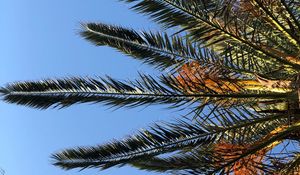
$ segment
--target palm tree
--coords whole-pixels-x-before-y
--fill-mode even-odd
[[[132,9],[148,15],[165,29],[174,28],[175,33],[137,31],[123,27],[98,23],[83,23],[81,36],[98,46],[109,46],[167,73],[157,77],[141,74],[139,79],[130,81],[119,81],[110,77],[102,78],[80,78],[80,77],[11,83],[0,90],[4,101],[42,109],[53,107],[66,107],[79,103],[100,103],[114,107],[133,107],[152,104],[166,104],[170,107],[184,111],[183,117],[172,123],[160,123],[129,137],[93,147],[80,147],[66,150],[53,154],[54,164],[64,169],[84,168],[98,168],[105,169],[115,166],[131,165],[140,169],[177,174],[300,174],[300,154],[298,145],[300,140],[299,77],[300,67],[300,0],[120,0],[133,4]]]

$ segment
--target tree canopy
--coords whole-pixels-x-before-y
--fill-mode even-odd
[[[69,149],[53,154],[54,164],[64,169],[84,168],[96,168],[105,169],[116,166],[130,165],[144,170],[180,174],[233,174],[237,175],[248,174],[298,174],[300,166],[299,147],[300,131],[299,110],[300,36],[300,0],[119,0],[131,4],[133,10],[146,15],[161,25],[166,32],[138,31],[124,27],[99,23],[82,23],[81,36],[97,46],[109,46],[162,72],[162,75],[147,75],[141,72],[138,80],[122,81],[109,77],[91,77],[87,78],[77,77],[11,83],[0,89],[4,101],[41,109],[53,107],[63,108],[80,103],[99,103],[117,108],[122,107],[128,108],[154,104],[165,104],[172,110],[181,110],[184,114],[174,122],[158,123],[123,139],[92,147],[80,147]]]

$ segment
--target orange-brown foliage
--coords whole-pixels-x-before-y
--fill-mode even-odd
[[[194,62],[187,63],[182,66],[178,71],[178,76],[176,77],[182,90],[189,93],[190,92],[209,92],[224,93],[229,91],[232,92],[237,92],[239,91],[239,87],[231,82],[229,78],[225,79],[226,78],[222,78],[221,72],[218,70],[206,67],[201,66],[198,62],[194,61]]]
[[[244,90],[255,90],[278,91],[282,91],[286,92],[291,90],[292,85],[292,81],[288,80],[272,80],[266,79],[256,75],[256,79],[240,79],[230,76],[229,73],[217,68],[201,66],[198,62],[194,61],[189,63],[184,64],[181,68],[178,69],[178,74],[176,78],[178,82],[178,88],[182,90],[183,92],[188,93],[198,93],[196,92],[211,93],[223,94],[230,93],[238,93]]]
[[[226,173],[227,171],[228,173],[232,171],[235,175],[240,175],[263,174],[262,170],[261,170],[257,168],[262,162],[264,158],[266,153],[269,150],[265,149],[263,149],[253,154],[246,157],[245,157],[234,163],[233,167],[230,169],[226,169]],[[217,157],[221,158],[221,162],[223,160],[225,161],[219,163],[225,163],[229,161],[239,157],[242,154],[248,151],[252,147],[249,145],[240,145],[223,142],[222,142],[215,145],[214,152],[215,153]]]
[[[223,164],[230,161],[251,150],[252,148],[261,143],[265,140],[269,139],[278,133],[283,131],[289,127],[286,124],[285,126],[279,127],[275,129],[272,131],[262,139],[251,145],[234,144],[225,142],[224,141],[216,144],[215,143],[214,150],[213,150],[215,155],[218,159],[218,164]],[[249,175],[264,174],[264,172],[259,167],[263,161],[268,151],[269,151],[282,142],[280,141],[276,141],[258,151],[253,154],[247,156],[235,162],[231,168],[227,168],[225,171],[229,173],[231,172],[235,175]]]

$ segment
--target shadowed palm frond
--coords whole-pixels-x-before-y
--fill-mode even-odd
[[[123,0],[126,2],[135,3],[132,8],[142,13],[149,14],[154,20],[163,24],[167,27],[179,26],[188,32],[195,42],[206,43],[211,46],[214,45],[213,49],[223,52],[229,49],[235,52],[231,54],[238,59],[241,54],[248,60],[252,59],[261,62],[255,66],[264,67],[262,66],[272,63],[286,65],[295,69],[299,69],[299,54],[298,56],[299,47],[290,45],[291,37],[286,37],[285,33],[281,30],[272,34],[269,33],[275,30],[272,25],[265,25],[270,22],[264,18],[259,18],[253,14],[253,9],[246,9],[242,5],[244,1],[230,0],[225,2],[222,0],[213,1],[209,0],[202,1],[194,0],[189,1],[179,0],[134,0]],[[260,9],[262,6],[255,6],[254,9]],[[298,39],[295,35],[292,40]]]
[[[89,23],[83,25],[83,30],[81,34],[84,38],[90,41],[96,45],[106,45],[115,48],[128,55],[161,69],[168,69],[171,71],[188,62],[197,61],[201,63],[201,65],[207,65],[222,66],[228,69],[232,69],[241,72],[248,72],[252,73],[256,70],[258,70],[263,74],[270,69],[268,69],[259,67],[254,65],[259,64],[259,62],[246,59],[247,55],[243,55],[237,58],[231,54],[232,50],[228,50],[223,56],[218,56],[212,51],[206,48],[200,47],[191,42],[188,38],[183,41],[182,36],[168,36],[165,32],[164,34],[148,32],[139,32],[121,27],[98,23]]]
[[[151,163],[151,161],[156,159],[151,157],[181,150],[184,152],[189,152],[195,149],[207,148],[204,152],[209,153],[212,151],[211,145],[223,140],[228,140],[233,141],[233,139],[225,136],[231,133],[236,137],[249,137],[247,136],[242,136],[243,130],[254,130],[259,128],[264,129],[264,134],[257,133],[257,140],[262,138],[276,127],[271,121],[288,118],[283,115],[281,116],[270,116],[252,120],[246,120],[237,122],[232,126],[228,126],[225,128],[216,128],[209,131],[198,124],[186,122],[182,120],[175,123],[160,125],[156,124],[149,130],[140,131],[139,134],[124,139],[120,141],[113,141],[107,144],[94,147],[81,147],[73,149],[69,149],[53,155],[55,162],[54,164],[66,169],[81,168],[94,168],[96,167],[104,169],[117,165],[132,164],[135,166],[146,169],[146,167],[153,170],[160,171],[168,171],[167,169],[163,170],[164,164],[159,164]],[[206,159],[205,157],[199,156],[203,158],[193,163],[201,164],[212,169],[220,168],[216,164],[212,165],[211,159]],[[179,170],[185,169],[191,169],[191,167],[183,166],[185,159],[189,159],[192,157],[188,156],[177,163],[183,165],[181,166],[172,167]],[[250,144],[256,143],[252,141],[247,143]],[[177,160],[176,156],[173,160]],[[169,161],[173,161],[172,157]],[[197,169],[203,168],[202,166]]]
[[[279,68],[276,64],[272,63],[267,64],[255,57],[255,54],[243,54],[239,56],[235,53],[236,49],[233,48],[227,49],[223,56],[217,56],[214,52],[193,43],[187,38],[185,40],[180,36],[174,36],[170,37],[166,33],[138,32],[131,29],[99,23],[89,23],[83,25],[83,30],[81,34],[84,38],[90,41],[96,45],[106,45],[115,48],[128,55],[140,60],[145,63],[152,65],[160,69],[167,69],[171,71],[187,62],[198,61],[203,65],[207,65],[208,64],[216,66],[217,65],[240,72],[254,72],[264,74],[272,69]],[[238,50],[245,50],[248,48],[241,48]]]
[[[124,53],[135,58],[140,60],[145,63],[149,64],[161,69],[173,68],[186,62],[190,60],[197,60],[201,55],[201,48],[197,47],[188,40],[189,39],[184,40],[178,36],[169,37],[166,33],[139,32],[121,27],[109,25],[98,23],[89,23],[87,24],[83,24],[83,30],[81,34],[84,38],[99,46],[103,45],[107,45],[111,47],[115,48]]]
[[[197,126],[188,124],[187,122],[181,121],[175,124],[154,125],[150,130],[144,130],[139,132],[139,134],[132,136],[121,141],[114,141],[110,143],[96,147],[91,147],[72,149],[66,150],[60,153],[53,155],[53,157],[56,161],[54,164],[66,169],[77,168],[100,167],[104,169],[109,168],[109,167],[126,163],[151,156],[175,151],[182,148],[199,146],[201,145],[210,143],[213,137]]]
[[[230,173],[234,174],[238,172],[237,168],[233,168],[233,166],[229,166],[222,169],[217,172],[214,171],[223,163],[227,160],[222,157],[222,154],[218,153],[214,150],[218,145],[210,144],[212,145],[201,147],[203,148],[199,149],[186,153],[180,153],[166,157],[153,157],[146,160],[141,160],[131,163],[131,165],[142,170],[161,172],[168,173],[174,175],[185,175],[208,174],[215,174],[213,173],[221,174]],[[259,162],[250,162],[252,163],[247,162],[249,170],[251,167],[253,171],[241,171],[239,172],[251,174],[264,173],[271,173],[273,167],[267,167],[262,170],[258,168],[264,164],[258,161]],[[234,156],[238,155],[230,153]],[[227,151],[231,151],[228,149],[227,147]],[[252,161],[249,158],[248,161]]]
[[[216,173],[251,174],[287,174],[287,170],[290,170],[289,173],[297,173],[298,164],[295,162],[299,161],[290,156],[291,154],[284,148],[288,145],[282,145],[282,150],[278,152],[276,151],[269,151],[282,142],[286,135],[298,130],[296,124],[294,128],[276,129],[255,142],[250,144],[245,142],[232,144],[224,142],[224,138],[219,142],[201,146],[195,150],[182,153],[182,151],[173,155],[169,155],[168,157],[155,157],[130,163],[134,166],[140,169],[161,172],[167,172],[176,175],[212,174]],[[274,162],[283,159],[286,163],[276,163]],[[279,169],[283,171],[279,173],[277,170]],[[287,162],[290,159],[294,161]]]
[[[153,65],[158,68],[165,69],[169,68],[171,70],[189,61],[193,61],[197,60],[204,64],[225,64],[227,68],[242,71],[249,71],[259,73],[260,71],[263,75],[272,68],[270,67],[279,69],[278,65],[268,62],[268,64],[258,58],[255,58],[255,54],[243,54],[239,56],[235,53],[236,49],[233,48],[227,49],[223,56],[216,59],[216,56],[213,52],[195,45],[189,39],[183,40],[181,36],[176,36],[170,37],[166,34],[153,33],[149,32],[136,32],[136,31],[115,26],[98,23],[90,23],[83,25],[85,30],[81,33],[83,37],[97,45],[108,45],[117,49],[146,63]],[[247,50],[247,48],[241,48],[238,50]]]
[[[268,2],[260,0],[255,0],[247,4],[251,4],[253,12],[254,10],[260,14],[259,18],[264,19],[264,21],[272,26],[279,31],[290,40],[291,43],[299,47],[300,45],[299,35],[296,33],[300,31],[298,27],[299,27],[299,20],[295,20],[295,16],[292,12],[290,7],[288,7],[286,1],[283,0],[279,1],[274,1]],[[292,6],[297,4],[290,4]],[[287,18],[288,15],[291,18]]]
[[[115,80],[109,77],[105,78],[74,78],[51,80],[45,80],[33,82],[23,82],[11,84],[1,90],[4,100],[8,102],[44,109],[52,106],[57,107],[57,106],[66,107],[78,103],[96,103],[101,102],[107,105],[113,106],[124,106],[131,107],[151,103],[174,103],[179,102],[184,98],[184,95],[179,94],[163,86],[151,77],[141,75],[141,80],[133,82],[123,82]]]
[[[279,172],[277,173],[281,174],[290,175],[294,175],[298,173],[300,169],[300,157],[299,152],[295,152],[293,156],[291,156],[290,161],[286,163],[277,162],[278,167],[277,167],[279,170]]]
[[[205,144],[204,148],[195,150],[187,153],[179,153],[167,156],[168,157],[161,157],[157,156],[149,157],[146,161],[145,159],[132,162],[129,164],[131,165],[142,170],[155,171],[155,172],[175,174],[177,175],[182,174],[189,174],[192,172],[200,174],[207,174],[210,172],[212,172],[214,167],[216,166],[214,160],[213,162],[214,157],[213,152],[208,149],[204,149],[210,146]]]

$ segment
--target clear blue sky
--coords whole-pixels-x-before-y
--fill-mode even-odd
[[[139,29],[156,29],[158,28],[145,17],[129,10],[129,6],[116,0],[75,0],[71,1],[53,0],[0,0],[0,51],[0,85],[2,86],[9,82],[55,77],[109,75],[117,78],[124,79],[137,77],[137,72],[154,73],[146,66],[121,54],[110,48],[93,46],[78,36],[79,22],[104,22],[112,24],[118,24]],[[138,171],[130,167],[125,167],[118,169],[110,169],[99,173],[99,170],[71,171],[64,171],[51,165],[50,154],[61,149],[77,146],[86,146],[104,143],[114,138],[119,138],[134,133],[137,129],[147,126],[155,121],[169,119],[175,115],[159,106],[142,109],[121,109],[114,111],[100,105],[78,105],[63,110],[51,109],[43,111],[4,103],[0,101],[0,137],[1,141],[0,148],[0,166],[5,170],[7,175],[94,175],[98,174],[113,175],[147,175],[154,174],[142,171]]]

